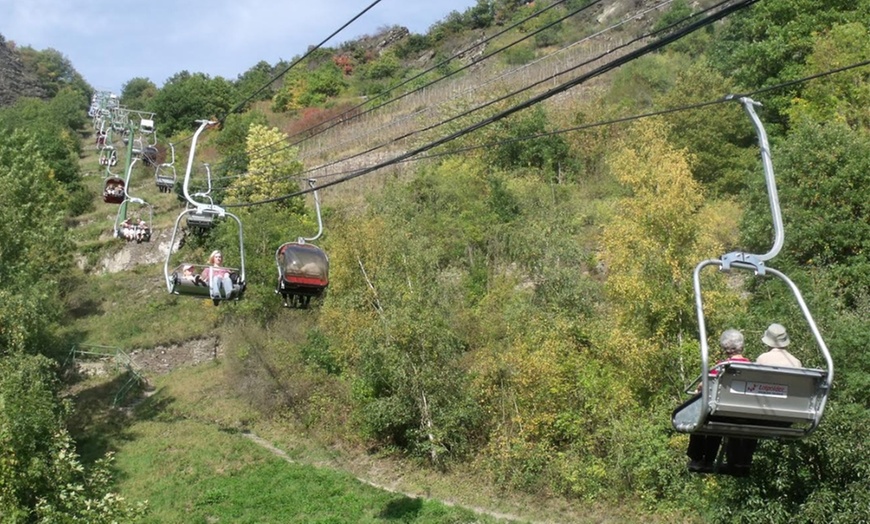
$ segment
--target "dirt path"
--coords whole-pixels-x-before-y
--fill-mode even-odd
[[[439,502],[447,506],[469,510],[477,514],[496,518],[513,522],[527,522],[531,524],[543,524],[543,522],[530,521],[515,515],[508,514],[492,511],[484,508],[471,506],[460,504],[450,500],[439,499],[422,494],[411,493],[402,491],[386,485],[381,484],[366,478],[355,476],[358,481],[381,490],[411,498]],[[243,436],[291,464],[308,465],[320,469],[333,469],[322,466],[314,465],[297,461],[288,456],[286,452],[278,448],[265,439],[251,432],[242,432]]]

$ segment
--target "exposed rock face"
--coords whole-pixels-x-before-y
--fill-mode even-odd
[[[44,98],[48,95],[39,85],[34,75],[28,72],[18,53],[14,48],[14,43],[6,41],[4,37],[0,34],[0,107],[11,105],[20,97],[29,97]]]
[[[406,27],[396,26],[387,31],[385,34],[380,35],[380,40],[377,44],[376,48],[379,55],[410,34],[410,31]]]

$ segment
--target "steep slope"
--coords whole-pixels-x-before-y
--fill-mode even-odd
[[[0,107],[13,104],[19,97],[33,97],[44,98],[47,93],[39,86],[36,77],[27,71],[15,47],[14,42],[8,41],[0,33]]]

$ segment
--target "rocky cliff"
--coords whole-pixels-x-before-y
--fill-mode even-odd
[[[28,71],[15,47],[14,42],[7,42],[4,37],[0,34],[0,107],[11,105],[20,97],[35,97],[42,98],[46,97],[46,93],[39,85],[35,75]]]

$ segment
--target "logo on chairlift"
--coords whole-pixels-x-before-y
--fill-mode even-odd
[[[784,384],[778,384],[747,381],[733,381],[730,388],[732,393],[745,394],[749,395],[764,396],[784,398],[788,398],[788,386]]]

